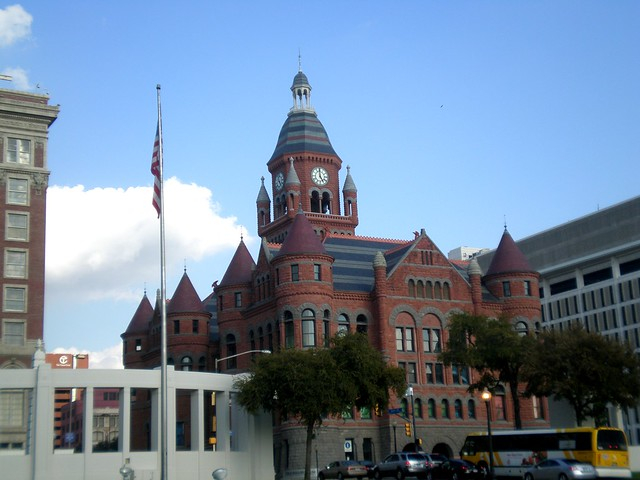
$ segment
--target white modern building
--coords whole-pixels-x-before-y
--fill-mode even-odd
[[[1,472],[10,473],[13,480],[132,480],[175,480],[179,479],[210,480],[215,469],[226,469],[228,480],[270,480],[274,479],[271,415],[250,415],[234,401],[234,376],[222,374],[176,371],[170,366],[167,372],[167,444],[165,477],[161,475],[163,443],[160,438],[161,370],[132,370],[54,369],[44,362],[44,353],[36,352],[33,369],[0,369],[0,395],[5,400],[4,405],[15,405],[16,415],[3,418],[19,429],[27,428],[27,441],[22,449],[4,449],[0,455]],[[82,432],[81,439],[70,449],[67,444],[59,445],[55,443],[54,418],[57,392],[69,392],[71,388],[77,398],[82,398],[81,412],[76,412],[70,417]],[[115,388],[119,398],[117,449],[106,451],[93,443],[94,420],[100,411],[102,392],[114,392]]]

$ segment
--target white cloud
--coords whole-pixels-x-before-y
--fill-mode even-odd
[[[102,188],[87,190],[81,185],[73,187],[48,187],[47,207],[46,277],[48,302],[54,303],[91,301],[109,299],[117,300],[128,299],[138,301],[140,288],[145,282],[159,278],[159,221],[151,204],[152,187]],[[166,265],[168,270],[182,266],[187,259],[194,263],[223,250],[236,249],[242,230],[233,216],[225,218],[219,215],[219,206],[211,202],[211,190],[197,185],[181,183],[177,178],[165,180],[165,211]]]
[[[118,344],[100,351],[96,351],[92,352],[84,350],[82,351],[75,347],[65,348],[56,348],[50,353],[85,354],[89,355],[89,369],[123,369],[122,358],[122,344]]]
[[[31,88],[29,81],[27,72],[23,69],[19,67],[9,67],[2,70],[2,74],[10,76],[13,84],[12,88],[20,90],[30,90]]]
[[[27,38],[31,32],[31,25],[33,18],[29,13],[25,11],[21,5],[12,5],[0,10],[0,47],[6,47],[23,38]]]

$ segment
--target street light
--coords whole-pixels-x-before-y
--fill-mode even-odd
[[[415,410],[414,397],[414,391],[411,383],[405,393],[405,397],[410,397],[411,407],[411,414],[412,426],[414,441],[414,446],[416,452],[418,449],[418,438],[416,428]]]
[[[129,466],[130,459],[126,457],[125,462],[119,470],[120,475],[123,477],[123,480],[132,480],[134,477],[134,470]]]
[[[494,478],[494,470],[493,447],[491,427],[491,414],[490,403],[492,396],[490,391],[486,387],[482,393],[481,397],[485,402],[487,414],[488,437],[489,449],[489,478],[492,479]]]
[[[215,372],[218,373],[218,363],[221,361],[226,360],[244,355],[252,353],[262,353],[269,354],[273,353],[269,350],[250,350],[244,352],[217,359],[215,359]]]

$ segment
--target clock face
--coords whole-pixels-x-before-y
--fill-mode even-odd
[[[320,167],[314,167],[311,172],[311,177],[314,183],[321,186],[327,184],[329,177],[328,172],[324,168]]]
[[[274,182],[276,190],[279,191],[283,188],[284,182],[284,176],[282,172],[281,172],[276,175],[275,182]]]

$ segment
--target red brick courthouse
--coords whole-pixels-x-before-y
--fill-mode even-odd
[[[422,439],[424,450],[457,455],[467,432],[486,429],[487,419],[483,400],[466,392],[476,373],[462,366],[445,367],[436,357],[447,338],[448,316],[459,311],[492,316],[507,315],[522,335],[539,330],[541,318],[538,277],[505,229],[490,267],[484,273],[474,259],[469,262],[449,261],[423,230],[405,241],[357,236],[359,202],[357,188],[349,167],[345,169],[311,103],[311,87],[305,74],[299,70],[291,87],[293,102],[267,165],[269,178],[263,178],[256,201],[258,235],[263,239],[254,259],[242,239],[224,276],[209,297],[200,300],[186,272],[168,304],[168,355],[175,368],[212,371],[216,359],[251,350],[324,346],[338,330],[366,332],[372,344],[405,370],[414,393],[416,436]],[[320,466],[345,456],[378,461],[396,448],[400,449],[411,439],[405,435],[405,421],[400,415],[354,409],[338,419],[328,421],[317,431],[313,453]],[[149,368],[160,364],[160,313],[145,296],[123,336],[125,368]],[[274,444],[276,473],[304,468],[304,429],[294,421],[275,425]],[[513,409],[507,388],[492,398],[492,416],[496,428],[513,426]],[[545,400],[522,399],[523,427],[548,427]],[[219,362],[220,371],[238,373],[249,365],[251,354]],[[397,399],[391,407],[407,409],[407,399]]]

